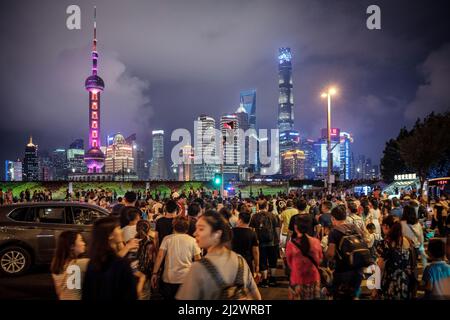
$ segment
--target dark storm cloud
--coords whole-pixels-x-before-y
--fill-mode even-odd
[[[136,132],[141,143],[149,150],[151,130],[162,128],[169,132],[176,128],[192,128],[195,117],[204,112],[217,118],[222,114],[238,108],[240,89],[257,88],[257,117],[260,128],[276,128],[277,102],[277,49],[283,46],[292,47],[295,114],[295,125],[305,137],[317,138],[326,118],[324,102],[318,97],[325,85],[335,83],[339,88],[339,94],[333,101],[333,125],[355,135],[355,152],[368,154],[377,162],[386,139],[397,134],[400,127],[433,110],[444,111],[449,105],[444,91],[450,78],[447,24],[441,1],[376,1],[382,10],[382,30],[370,31],[365,27],[366,9],[373,1],[285,1],[243,0],[229,1],[198,0],[122,1],[100,0],[95,2],[98,8],[98,25],[100,73],[106,84],[102,105],[102,135],[119,131],[126,135]],[[92,36],[92,1],[15,1],[2,4],[0,16],[2,50],[0,54],[1,108],[0,132],[1,158],[14,158],[21,153],[28,134],[32,134],[44,149],[65,146],[77,137],[87,138],[87,95],[83,87],[84,80],[90,71],[90,43]],[[71,4],[79,4],[82,10],[82,31],[70,31],[65,28],[65,8]]]

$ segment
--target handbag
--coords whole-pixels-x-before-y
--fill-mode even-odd
[[[323,267],[319,266],[315,260],[308,254],[304,255],[304,256],[308,258],[313,264],[315,266],[319,273],[320,277],[321,286],[328,288],[332,286],[333,280],[333,274],[332,270],[328,267]],[[293,241],[290,241],[302,252],[300,246],[297,242]]]

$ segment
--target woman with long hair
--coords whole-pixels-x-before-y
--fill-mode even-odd
[[[322,260],[323,255],[320,241],[316,238],[311,237],[307,234],[312,225],[312,218],[308,215],[304,214],[300,214],[296,220],[296,224],[294,227],[297,237],[293,238],[287,243],[286,252],[287,262],[291,270],[290,274],[289,295],[289,300],[307,300],[320,299],[320,274],[318,268]]]
[[[416,257],[413,244],[402,234],[402,225],[391,215],[383,219],[382,226],[385,237],[383,241],[378,246],[378,265],[382,271],[381,288],[381,298],[389,300],[403,300],[415,298],[417,281],[416,278]]]
[[[95,221],[93,228],[90,248],[88,253],[90,260],[88,265],[82,290],[82,300],[137,300],[137,291],[136,280],[130,265],[129,260],[119,256],[119,251],[123,246],[123,240],[118,218],[110,217],[106,217]]]
[[[200,248],[204,249],[208,252],[205,257],[199,261],[193,263],[189,272],[186,276],[184,281],[177,293],[176,298],[180,300],[206,300],[229,299],[251,299],[260,300],[261,297],[251,271],[243,257],[228,249],[225,244],[231,241],[232,234],[231,229],[223,216],[214,210],[209,210],[197,220],[196,231],[194,235]]]
[[[86,244],[81,234],[74,231],[64,231],[59,236],[55,253],[51,263],[51,271],[57,296],[61,300],[81,300],[81,289],[83,282],[84,274],[89,260],[85,258],[80,258],[86,251]]]

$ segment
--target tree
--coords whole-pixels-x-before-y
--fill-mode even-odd
[[[396,139],[392,139],[386,142],[386,146],[383,152],[383,156],[380,162],[380,169],[384,182],[392,182],[395,175],[404,173],[408,173],[408,168],[400,153],[399,140],[406,137],[410,134],[406,128],[402,128],[399,135]]]
[[[432,113],[422,121],[418,120],[410,134],[399,139],[398,142],[401,158],[405,161],[406,165],[412,168],[416,172],[419,177],[420,183],[420,193],[422,193],[424,183],[431,170],[438,165],[442,158],[444,158],[450,148],[450,139],[448,139],[448,128],[450,128],[450,112],[436,115]]]

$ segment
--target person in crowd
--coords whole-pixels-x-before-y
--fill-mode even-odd
[[[197,202],[192,202],[188,207],[188,217],[189,225],[188,234],[191,236],[193,236],[195,232],[195,226],[198,219],[198,217],[201,211],[201,207],[199,203]]]
[[[59,236],[54,257],[53,257],[50,268],[57,296],[61,300],[81,300],[81,289],[83,285],[84,276],[87,266],[89,260],[86,258],[80,258],[86,251],[86,244],[81,234],[75,231],[63,231]],[[78,279],[70,280],[69,277],[79,271],[80,278]],[[69,280],[74,286],[72,287],[68,287]]]
[[[429,240],[427,252],[430,260],[430,264],[425,269],[423,273],[422,282],[425,293],[424,298],[430,300],[450,300],[450,265],[445,262],[446,244],[441,238],[433,238]]]
[[[163,240],[159,249],[158,255],[153,270],[152,285],[155,289],[158,282],[162,261],[165,260],[160,291],[165,300],[173,300],[180,286],[185,279],[193,262],[200,260],[200,250],[194,238],[188,235],[189,223],[187,217],[179,216],[173,219],[173,229],[174,233],[166,236]]]
[[[381,226],[382,216],[381,211],[379,207],[379,201],[376,199],[372,199],[370,203],[371,207],[369,213],[369,215],[366,220],[366,223],[372,223],[375,225],[376,229],[376,233],[377,237],[381,237],[382,233]]]
[[[177,202],[174,200],[168,200],[164,206],[165,214],[156,220],[155,233],[155,238],[157,242],[157,248],[163,242],[164,237],[172,233],[173,229],[173,219],[177,216],[179,208]]]
[[[134,207],[126,207],[122,209],[122,214],[126,217],[126,221],[128,221],[127,225],[123,227],[122,226],[123,238],[124,242],[126,243],[130,240],[134,238],[135,238],[137,232],[136,227],[137,224],[140,219],[141,221],[141,214],[140,210]]]
[[[294,237],[288,242],[286,250],[287,261],[291,271],[290,278],[288,296],[290,300],[307,300],[320,299],[321,295],[321,289],[319,268],[323,255],[321,245],[319,240],[308,235],[308,233],[311,229],[313,219],[307,214],[301,214],[296,220],[295,229],[296,237]]]
[[[319,224],[317,228],[317,232],[320,238],[323,236],[323,228],[331,228],[332,224],[332,218],[331,211],[333,207],[333,203],[328,200],[326,200],[321,203],[320,209],[321,211],[320,215],[317,216],[317,220]]]
[[[381,286],[381,291],[374,290],[372,294],[377,295],[381,298],[387,300],[405,300],[415,298],[416,274],[416,270],[415,251],[412,242],[402,234],[402,224],[394,218],[391,214],[382,221],[383,232],[385,236],[383,240],[378,246],[378,265],[382,273]]]
[[[142,300],[149,300],[151,295],[150,282],[154,264],[156,259],[156,247],[154,238],[151,235],[151,226],[149,220],[138,220],[136,227],[136,237],[139,241],[139,246],[136,252],[132,256],[130,260],[132,260],[132,268],[138,280],[137,290],[140,294],[138,299]]]
[[[403,214],[400,221],[402,226],[402,234],[409,239],[412,243],[416,252],[416,256],[421,256],[422,265],[424,269],[427,263],[427,259],[425,251],[424,242],[424,236],[423,229],[417,218],[416,212],[414,206],[406,205],[403,209]]]
[[[362,218],[358,213],[360,211],[358,210],[359,206],[357,202],[353,200],[347,202],[348,212],[346,223],[349,224],[353,224],[358,228],[364,233],[366,232],[366,227]]]
[[[117,219],[113,217],[106,217],[95,221],[93,228],[91,242],[89,250],[89,256],[90,260],[86,272],[82,289],[82,300],[136,300],[138,296],[136,280],[132,270],[128,259],[119,256],[119,247],[123,245],[122,233]]]
[[[288,240],[296,238],[297,234],[295,231],[295,225],[297,225],[297,219],[301,217],[303,215],[309,215],[308,205],[306,200],[302,199],[300,199],[297,203],[298,214],[296,214],[291,217],[288,229],[289,229]],[[318,223],[318,222],[313,220],[313,221],[310,226],[310,229],[307,231],[308,235],[313,236],[315,227]]]
[[[252,272],[255,276],[255,279],[259,274],[259,250],[258,239],[255,231],[250,228],[249,225],[251,217],[250,213],[244,211],[239,214],[239,218],[236,227],[232,229],[233,234],[232,241],[232,250],[237,253],[241,255],[246,261]]]
[[[390,213],[390,214],[399,219],[401,218],[403,214],[403,210],[399,199],[397,197],[393,197],[395,198],[392,198],[392,209]]]
[[[363,268],[351,268],[346,261],[344,252],[340,245],[344,236],[353,235],[359,235],[362,242],[364,237],[359,229],[353,224],[346,223],[347,219],[346,210],[345,206],[336,206],[331,212],[333,228],[331,230],[328,236],[328,247],[326,253],[327,260],[335,262],[335,268],[333,276],[332,293],[334,300],[351,300],[358,297],[361,283],[363,278]]]
[[[135,207],[136,199],[137,201],[137,196],[136,192],[132,191],[127,191],[124,196],[123,203],[124,201],[124,206],[129,207]]]
[[[195,237],[200,248],[204,249],[208,252],[205,257],[199,261],[194,262],[176,296],[177,300],[206,300],[229,299],[251,299],[260,300],[261,296],[255,282],[251,271],[243,257],[225,247],[225,243],[231,242],[232,232],[224,217],[214,210],[209,210],[197,220]],[[227,287],[234,290],[226,290]]]
[[[239,212],[237,208],[238,206],[238,202],[236,201],[232,201],[231,204],[231,209],[230,211],[231,215],[229,219],[230,224],[232,228],[236,227],[238,222],[239,217],[238,219]]]
[[[262,280],[260,284],[260,287],[277,286],[277,281],[275,277],[278,255],[275,244],[276,236],[275,236],[279,231],[279,223],[275,215],[267,212],[267,200],[259,200],[258,205],[260,211],[252,215],[249,226],[255,230],[258,238],[259,248],[259,259],[260,257],[259,265],[262,276]],[[270,278],[268,273],[270,267]]]
[[[281,243],[280,244],[282,248],[286,248],[286,243],[289,232],[289,224],[291,219],[294,215],[298,214],[298,210],[294,207],[293,201],[290,199],[286,201],[286,208],[282,211],[278,211],[281,212],[280,218],[281,222],[281,235],[280,239]]]

